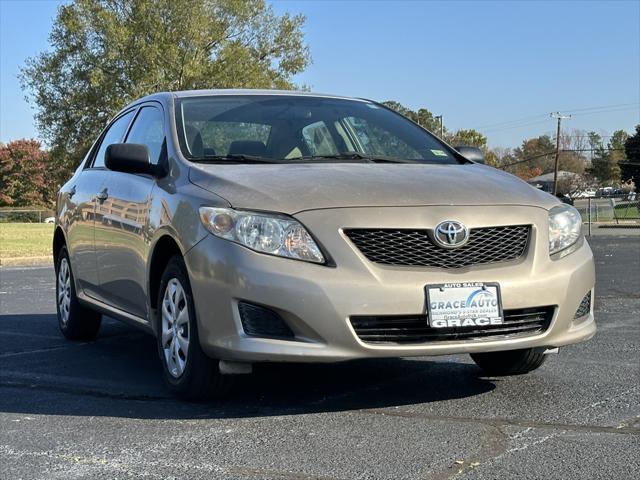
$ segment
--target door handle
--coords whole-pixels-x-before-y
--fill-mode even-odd
[[[108,197],[108,193],[107,188],[104,188],[103,190],[96,195],[96,197],[101,203],[105,201]]]
[[[72,198],[76,193],[76,187],[74,184],[68,193],[68,198]]]

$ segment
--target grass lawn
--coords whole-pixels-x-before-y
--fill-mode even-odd
[[[25,258],[34,257],[51,256],[51,249],[54,224],[30,223],[0,223],[0,259],[4,260],[18,257]]]
[[[636,206],[616,205],[615,210],[616,214],[619,219],[629,218],[630,219],[634,218],[636,219],[640,218],[640,208]]]

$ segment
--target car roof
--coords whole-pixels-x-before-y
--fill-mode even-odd
[[[135,101],[134,103],[151,100],[167,99],[168,97],[179,98],[183,98],[205,96],[247,95],[266,96],[266,95],[283,96],[293,96],[319,98],[332,98],[350,100],[365,102],[370,102],[370,100],[345,96],[329,94],[316,93],[304,91],[267,89],[203,89],[201,90],[190,90],[167,92],[159,92],[146,96]]]

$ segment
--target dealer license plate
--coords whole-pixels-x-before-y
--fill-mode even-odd
[[[499,287],[497,283],[464,282],[460,283],[450,283],[426,286],[427,308],[429,325],[433,328],[472,327],[483,327],[503,324],[503,318]]]

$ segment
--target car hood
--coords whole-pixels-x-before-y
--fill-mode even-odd
[[[548,194],[538,190],[514,176],[493,168],[477,164],[445,165],[411,164],[278,164],[254,165],[240,164],[226,165],[216,164],[192,166],[189,173],[190,182],[226,199],[234,208],[273,211],[292,214],[307,210],[347,207],[410,206],[443,205],[523,205],[550,208],[558,203],[557,199]]]

